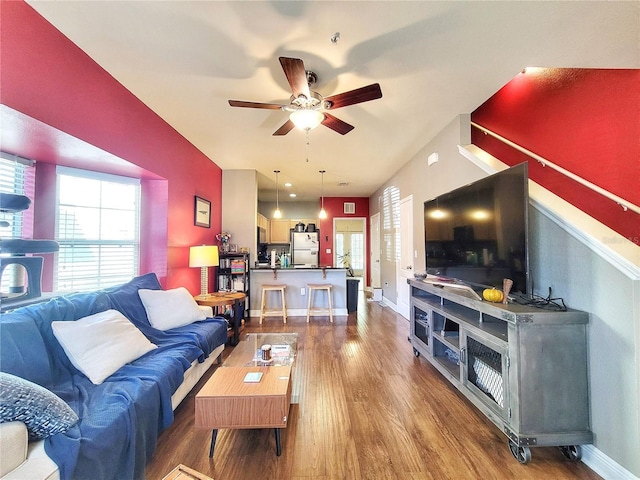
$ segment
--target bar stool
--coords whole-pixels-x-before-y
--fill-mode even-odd
[[[260,319],[260,323],[262,325],[263,317],[268,316],[282,316],[285,324],[287,321],[286,312],[286,308],[285,293],[286,285],[280,284],[272,285],[266,284],[262,286]],[[277,292],[279,291],[281,295],[281,302],[282,308],[280,309],[272,308],[266,309],[267,292]]]
[[[332,285],[330,284],[307,284],[308,292],[307,322],[311,321],[310,320],[310,316],[324,315],[328,315],[330,318],[330,322],[333,322],[332,301],[331,295]],[[312,306],[312,297],[314,291],[321,291],[323,290],[327,292],[327,298],[328,308],[324,307],[320,307]]]

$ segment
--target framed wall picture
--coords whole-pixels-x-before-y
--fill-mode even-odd
[[[211,214],[211,202],[199,196],[195,196],[194,221],[195,225],[203,227],[210,228]]]

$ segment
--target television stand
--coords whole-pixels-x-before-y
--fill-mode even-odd
[[[415,356],[422,356],[430,363],[476,407],[506,435],[511,453],[521,464],[531,461],[530,447],[555,445],[569,460],[580,460],[582,444],[590,444],[593,438],[590,428],[588,386],[587,331],[588,313],[571,310],[555,311],[514,304],[492,303],[461,295],[467,289],[459,289],[449,282],[408,280],[411,291],[410,338]]]
[[[477,300],[482,300],[482,298],[474,289],[467,285],[460,283],[458,283],[454,280],[444,280],[436,278],[427,277],[423,279],[423,282],[436,286],[440,287],[444,290],[453,293],[469,298]]]

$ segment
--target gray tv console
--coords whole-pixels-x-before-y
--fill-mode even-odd
[[[558,446],[567,459],[580,460],[582,453],[581,445],[592,443],[593,437],[590,429],[587,352],[587,335],[588,313],[573,310],[556,311],[515,304],[492,303],[461,295],[459,291],[418,279],[408,281],[411,291],[410,339],[415,356],[423,356],[506,435],[511,453],[522,464],[531,461],[531,446]]]

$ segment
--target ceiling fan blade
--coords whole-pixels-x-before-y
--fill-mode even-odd
[[[285,57],[278,57],[286,77],[290,85],[294,97],[297,98],[302,95],[309,100],[311,96],[306,73],[303,61],[300,59]]]
[[[330,102],[330,107],[326,108],[334,109],[365,102],[381,98],[382,96],[380,85],[376,83],[350,91],[328,97],[325,98],[325,102]]]
[[[280,128],[273,133],[273,136],[280,136],[285,135],[295,127],[294,123],[290,120],[287,120]]]
[[[325,118],[322,122],[323,125],[333,130],[342,135],[349,133],[355,127],[327,113],[324,113]]]
[[[257,108],[262,109],[266,109],[281,110],[284,106],[279,104],[264,103],[244,101],[233,100],[229,100],[229,105],[233,107]]]

